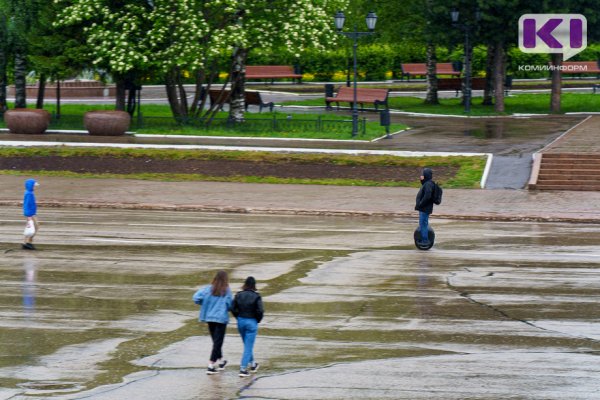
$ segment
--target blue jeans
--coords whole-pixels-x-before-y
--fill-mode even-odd
[[[237,326],[241,337],[244,344],[244,349],[240,365],[240,370],[245,370],[249,364],[253,365],[254,361],[253,353],[253,349],[258,330],[258,324],[255,318],[247,318],[239,317],[237,320]]]
[[[426,212],[419,211],[419,225],[421,233],[421,241],[427,243],[429,242],[428,233],[428,224],[429,214],[425,213]]]

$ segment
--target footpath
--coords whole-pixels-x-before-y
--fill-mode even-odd
[[[312,185],[286,185],[207,182],[164,182],[123,179],[96,179],[53,177],[39,177],[40,185],[36,190],[40,216],[43,220],[44,207],[73,207],[220,212],[379,217],[404,217],[417,218],[417,213],[413,210],[417,188],[351,187]],[[551,191],[541,192],[523,190],[445,189],[442,205],[436,207],[432,219],[441,218],[504,221],[543,221],[600,223],[600,192]],[[0,206],[20,206],[22,201],[24,176],[0,175]]]

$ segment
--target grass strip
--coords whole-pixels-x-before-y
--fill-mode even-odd
[[[470,115],[475,116],[500,115],[523,114],[548,114],[550,110],[550,94],[521,94],[505,97],[505,113],[496,113],[493,106],[481,105],[482,97],[474,97]],[[460,97],[439,99],[440,105],[428,105],[424,103],[423,99],[415,97],[391,97],[389,101],[390,108],[397,110],[408,112],[448,115],[466,115]],[[600,108],[600,96],[588,93],[562,93],[561,98],[561,109],[562,113],[571,112],[597,112]],[[292,101],[284,102],[285,105],[324,106],[323,99],[310,99],[312,100]]]
[[[142,106],[142,118],[134,115],[130,130],[137,133],[171,135],[257,137],[325,139],[346,140],[360,140],[369,141],[385,135],[387,131],[376,121],[363,121],[361,116],[360,124],[364,122],[365,126],[364,132],[361,125],[359,133],[356,137],[351,137],[352,125],[351,116],[332,113],[304,113],[282,112],[278,111],[261,113],[249,112],[245,114],[246,122],[239,125],[223,126],[228,116],[227,112],[217,113],[215,122],[208,127],[192,120],[186,124],[179,124],[174,120],[169,105],[149,104]],[[83,123],[83,116],[87,111],[115,109],[113,105],[68,104],[61,106],[61,116],[59,120],[53,119],[49,129],[78,130],[85,130]],[[394,133],[407,129],[407,124],[395,123],[390,125],[390,132]],[[45,107],[51,113],[55,112],[55,106],[49,105]],[[5,127],[5,123],[0,119],[0,127]]]
[[[351,155],[259,152],[237,151],[193,150],[123,149],[105,148],[39,147],[29,148],[0,148],[0,157],[44,157],[49,156],[72,157],[108,157],[123,158],[134,157],[165,160],[226,160],[276,164],[285,163],[326,164],[356,166],[384,166],[421,168],[427,166],[431,167],[448,166],[458,167],[454,177],[438,182],[448,188],[473,188],[478,187],[486,162],[486,157],[468,157],[460,156],[440,157],[404,157],[367,155],[363,156]],[[139,173],[127,174],[81,173],[69,171],[49,171],[31,170],[25,171],[3,170],[0,173],[5,174],[44,176],[60,176],[90,178],[119,178],[167,181],[212,181],[258,183],[302,184],[342,185],[347,186],[392,186],[419,187],[415,178],[408,181],[372,181],[356,179],[313,179],[243,176],[231,176],[225,177],[196,174],[166,173]]]
[[[107,174],[80,173],[69,171],[24,171],[0,170],[0,174],[6,175],[27,176],[41,176],[98,179],[127,179],[146,180],[168,182],[187,182],[196,181],[219,182],[252,183],[283,184],[299,184],[322,185],[349,186],[392,187],[418,187],[419,183],[412,181],[385,181],[387,182],[353,179],[320,179],[290,178],[251,176],[238,176],[218,177],[199,174],[142,173],[136,174]],[[476,188],[479,181],[471,183],[467,186],[462,186],[458,185],[452,180],[441,184],[446,188]]]

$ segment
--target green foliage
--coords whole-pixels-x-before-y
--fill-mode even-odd
[[[365,80],[369,81],[376,80],[383,80],[386,76],[386,72],[391,70],[393,67],[394,51],[388,46],[368,45],[370,46],[363,46],[360,53],[360,57],[359,61],[362,68],[365,72]]]
[[[302,72],[314,75],[314,81],[345,80],[347,70],[352,70],[352,49],[350,40],[340,41],[341,46],[335,49],[324,51],[308,50],[299,58],[293,58],[278,51],[269,52],[262,49],[251,52],[248,58],[248,65],[258,65],[281,64],[286,65],[297,64],[301,66]],[[425,62],[425,49],[421,44],[414,42],[403,42],[398,44],[366,44],[360,43],[357,50],[357,59],[359,74],[359,80],[381,80],[386,79],[386,73],[392,72],[394,78],[400,78],[401,63]],[[444,48],[439,48],[438,53],[439,62],[448,62],[452,60],[450,53]],[[341,73],[341,76],[333,76],[337,73]]]
[[[345,0],[326,1],[290,0],[274,2],[267,0],[240,2],[236,0],[214,0],[210,1],[190,0],[173,1],[167,0],[120,2],[108,0],[57,0],[67,6],[60,12],[61,26],[88,23],[85,32],[89,49],[94,52],[96,65],[107,67],[113,72],[124,73],[131,71],[167,71],[177,68],[193,71],[210,67],[212,61],[232,52],[233,47],[251,48],[258,47],[269,49],[277,48],[296,57],[310,47],[324,49],[326,43],[331,42],[332,35],[331,16],[333,9],[345,5]]]

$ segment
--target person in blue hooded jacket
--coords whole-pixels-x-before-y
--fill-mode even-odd
[[[29,179],[25,181],[25,191],[23,203],[23,215],[27,218],[27,222],[32,221],[36,230],[32,236],[25,236],[22,248],[28,250],[36,250],[32,242],[35,235],[38,232],[39,226],[37,218],[37,206],[34,191],[35,186],[39,186],[38,182],[34,179]]]
[[[199,320],[203,322],[207,322],[213,345],[206,374],[215,374],[224,369],[227,363],[222,354],[222,348],[226,332],[227,325],[229,321],[229,313],[232,303],[232,293],[229,284],[227,272],[221,270],[217,272],[211,284],[200,288],[193,296],[193,301],[201,306],[199,316]]]

